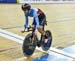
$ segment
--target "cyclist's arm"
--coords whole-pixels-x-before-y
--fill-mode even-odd
[[[38,29],[39,25],[39,20],[37,12],[34,12],[34,17],[36,22],[36,26]]]
[[[26,14],[25,17],[26,19],[25,20],[24,27],[27,27],[28,25],[28,16]]]

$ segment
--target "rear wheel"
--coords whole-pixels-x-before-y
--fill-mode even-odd
[[[47,39],[48,37],[48,41],[49,42],[45,43],[45,37],[42,37],[42,42],[41,46],[44,51],[50,50],[48,49],[51,47],[52,41],[52,35],[50,31],[48,29],[46,32]]]
[[[34,53],[36,46],[36,41],[32,39],[32,34],[28,34],[24,40],[22,48],[23,48],[23,52],[26,57],[27,55],[27,57],[32,55]]]

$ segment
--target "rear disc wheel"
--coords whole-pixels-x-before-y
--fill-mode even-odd
[[[46,32],[47,39],[48,37],[48,41],[49,42],[45,43],[45,37],[42,37],[42,45],[41,46],[44,51],[50,50],[48,49],[51,47],[52,41],[52,35],[50,31],[48,29]]]

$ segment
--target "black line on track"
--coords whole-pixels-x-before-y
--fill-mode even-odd
[[[3,29],[8,29],[19,28],[24,27],[22,26],[12,26],[14,27],[10,27],[0,28]]]
[[[9,48],[0,50],[0,53],[10,50],[19,48],[21,47],[13,47]]]
[[[75,21],[75,19],[63,19],[65,20],[61,20],[51,21],[52,22],[48,21],[48,23],[53,23],[64,22],[71,21]],[[9,29],[18,28],[25,27],[21,25],[18,26],[9,27],[1,28],[2,29]]]

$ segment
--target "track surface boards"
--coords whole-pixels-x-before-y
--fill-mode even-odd
[[[51,31],[53,35],[53,42],[52,46],[56,48],[63,48],[68,46],[71,45],[75,44],[75,26],[74,28],[75,24],[75,4],[38,4],[40,5],[36,4],[32,4],[33,7],[35,7],[39,8],[43,10],[47,16],[48,26],[46,26],[46,29],[52,30]],[[23,11],[22,13],[20,6],[21,8],[21,4],[0,4],[0,28],[2,28],[8,31],[15,33],[24,37],[27,33],[22,34],[21,32],[20,32],[23,26],[24,22],[24,16]],[[11,42],[13,41],[7,39],[0,36],[0,61],[6,61],[4,60],[9,61],[16,61],[16,59],[18,59],[22,57],[23,57],[22,49],[21,46],[23,46],[15,42]],[[29,58],[28,59],[20,60],[21,61],[31,61],[36,58],[41,56],[45,54],[39,51],[35,51],[36,54],[35,54]],[[31,22],[32,18],[28,18],[30,19],[29,23],[31,24]]]

